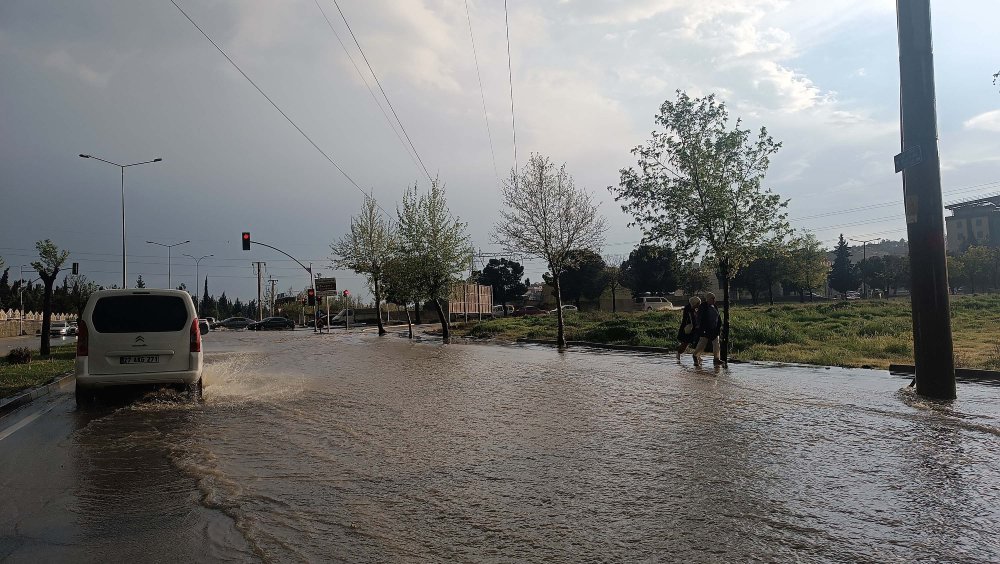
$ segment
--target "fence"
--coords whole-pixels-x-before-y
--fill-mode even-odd
[[[457,316],[464,316],[467,321],[471,315],[477,317],[488,316],[492,313],[493,302],[492,287],[470,283],[459,283],[453,285],[448,303],[448,315],[453,319]]]
[[[40,312],[25,312],[22,320],[22,312],[19,310],[0,310],[0,337],[7,337],[16,336],[22,333],[23,326],[23,334],[31,335],[39,333],[41,330],[43,314]],[[53,313],[51,316],[51,322],[60,322],[75,319],[75,315],[59,313]]]

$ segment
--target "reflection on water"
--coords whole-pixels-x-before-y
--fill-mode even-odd
[[[215,332],[207,341],[210,379],[204,403],[144,399],[101,413],[76,433],[80,541],[110,559],[202,559],[286,561],[675,561],[805,560],[863,562],[931,560],[994,561],[1000,559],[1000,427],[995,388],[960,384],[960,400],[949,407],[925,402],[903,389],[907,381],[858,371],[743,366],[717,374],[659,357],[592,351],[557,352],[547,348],[433,344],[355,334],[255,334]]]

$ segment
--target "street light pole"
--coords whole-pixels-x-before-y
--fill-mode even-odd
[[[200,265],[200,261],[205,258],[214,257],[214,254],[205,255],[199,258],[195,258],[194,256],[185,253],[184,256],[194,259],[196,262],[196,280],[195,291],[196,289],[195,302],[196,310],[201,316],[200,308],[199,291],[200,277],[200,273],[199,269]],[[169,271],[169,264],[168,269]]]
[[[866,299],[868,296],[866,280],[866,270],[868,267],[866,260],[866,247],[867,243],[876,241],[878,240],[865,240],[849,239],[855,242],[861,242],[863,245],[863,259],[862,264],[863,266],[861,270],[862,272],[862,284],[863,294]]]
[[[190,240],[185,241],[172,244],[166,244],[147,240],[146,243],[162,246],[168,248],[168,283],[167,288],[172,290],[171,273],[171,251],[172,247],[182,245],[190,242]]]
[[[127,288],[126,246],[125,200],[124,183],[124,170],[128,167],[160,162],[164,159],[157,158],[147,161],[133,163],[123,165],[94,156],[86,154],[79,154],[80,158],[93,159],[121,168],[121,191],[122,213],[122,258],[123,270],[122,275],[123,289]]]

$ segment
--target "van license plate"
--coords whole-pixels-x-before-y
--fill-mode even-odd
[[[137,355],[135,356],[124,356],[120,357],[120,364],[150,364],[159,363],[159,355]]]

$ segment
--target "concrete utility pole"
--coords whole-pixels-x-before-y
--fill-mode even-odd
[[[262,271],[263,267],[266,267],[266,263],[258,261],[253,263],[256,267],[257,281],[257,289],[258,321],[263,320],[262,288]]]
[[[901,96],[901,127],[902,153],[896,157],[896,172],[903,172],[904,203],[909,243],[909,255],[911,266],[911,295],[914,342],[916,392],[921,395],[941,399],[955,399],[956,391],[947,270],[944,241],[944,226],[937,135],[930,4],[930,0],[897,0],[897,15]]]
[[[275,294],[275,285],[278,280],[271,278],[267,281],[271,284],[270,301],[270,316],[274,316]]]

